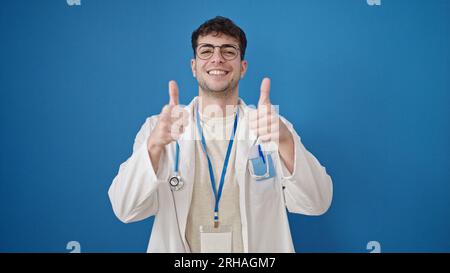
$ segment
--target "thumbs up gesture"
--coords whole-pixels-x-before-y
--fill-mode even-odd
[[[177,140],[184,131],[189,122],[187,110],[179,106],[179,93],[177,83],[174,81],[169,81],[169,103],[163,107],[155,127],[152,131],[148,139],[147,146],[152,160],[159,161],[160,154],[166,145]],[[152,163],[155,168],[155,163]]]
[[[281,121],[275,108],[270,101],[270,88],[271,82],[269,78],[263,78],[260,89],[260,95],[258,103],[257,109],[253,111],[250,115],[250,130],[254,131],[261,142],[270,142],[274,144],[276,148],[287,138],[292,137],[288,129],[285,124]]]
[[[279,118],[273,106],[270,101],[270,78],[264,78],[261,83],[260,94],[257,109],[252,111],[250,115],[250,128],[262,142],[272,142],[278,145],[279,137]]]

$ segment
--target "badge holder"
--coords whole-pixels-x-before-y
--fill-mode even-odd
[[[231,226],[227,225],[219,225],[217,228],[213,226],[207,225],[202,225],[200,228],[201,253],[232,253],[232,230]]]

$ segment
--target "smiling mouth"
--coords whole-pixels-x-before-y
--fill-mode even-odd
[[[208,74],[212,76],[223,76],[228,74],[229,72],[229,71],[215,69],[207,71]]]

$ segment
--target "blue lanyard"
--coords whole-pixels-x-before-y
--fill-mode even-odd
[[[236,132],[238,120],[238,112],[236,112],[232,134],[231,134],[227,150],[223,166],[221,176],[217,193],[216,192],[216,185],[212,166],[207,150],[206,144],[200,123],[200,118],[198,110],[198,106],[196,110],[197,112],[197,128],[201,137],[201,143],[207,159],[209,171],[210,179],[215,198],[214,217],[214,226],[218,228],[218,222],[219,218],[218,215],[219,203],[222,193],[225,176],[230,155],[234,140],[234,137]]]

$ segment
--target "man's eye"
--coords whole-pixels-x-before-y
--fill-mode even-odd
[[[225,49],[221,52],[225,55],[228,56],[231,56],[229,57],[236,55],[236,51],[233,49]]]
[[[227,54],[231,54],[232,55],[236,53],[232,50],[225,50],[224,53]]]
[[[208,54],[212,52],[212,50],[210,49],[201,49],[200,52],[202,54]]]

